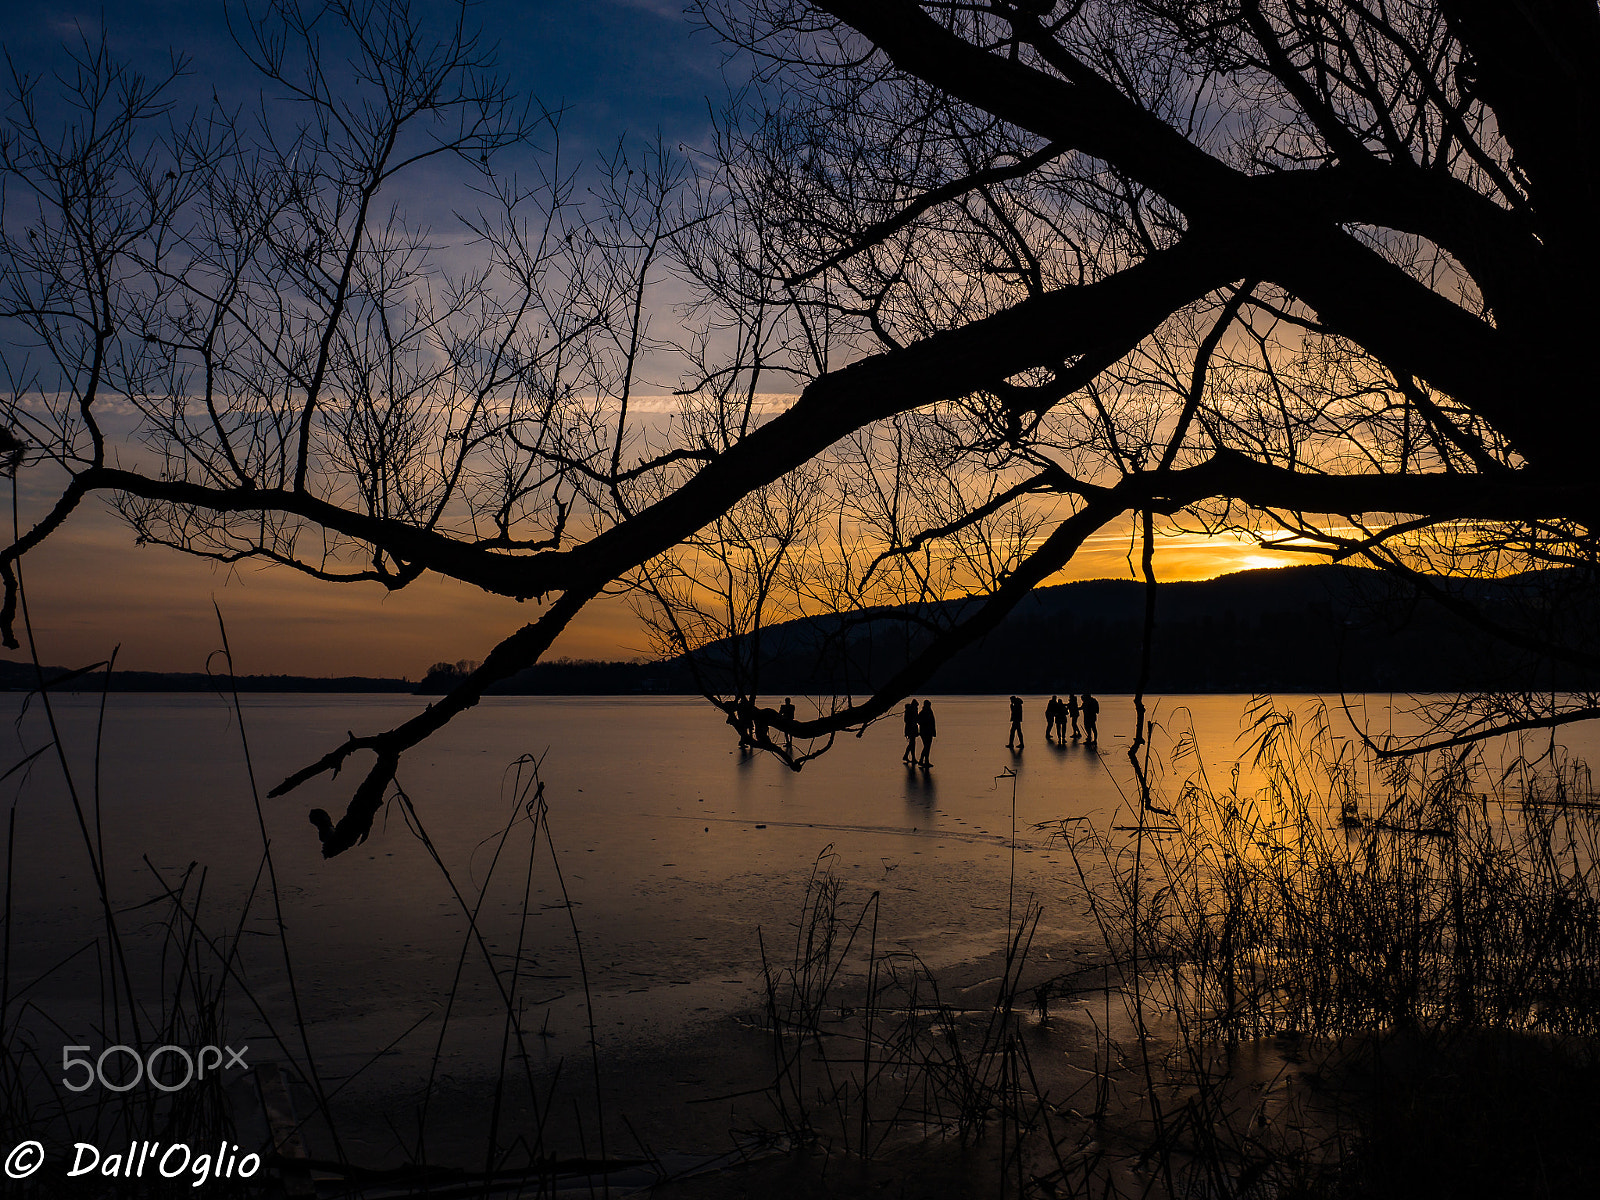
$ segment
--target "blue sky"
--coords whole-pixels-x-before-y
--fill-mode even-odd
[[[585,155],[614,141],[622,133],[650,135],[659,127],[672,140],[697,140],[706,128],[706,99],[722,93],[721,49],[710,32],[697,27],[674,0],[591,0],[579,3],[490,1],[471,5],[470,15],[491,42],[498,42],[504,72],[518,91],[567,110],[563,128]],[[114,51],[150,70],[160,69],[172,49],[192,60],[191,91],[198,100],[216,85],[239,100],[249,99],[256,87],[230,37],[223,4],[207,1],[150,0],[100,5],[61,3],[10,6],[0,26],[7,50],[19,68],[35,72],[61,59],[60,46],[84,31],[95,37],[103,25]],[[250,9],[237,2],[228,6],[237,21]]]

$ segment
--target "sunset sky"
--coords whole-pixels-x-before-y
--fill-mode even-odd
[[[41,659],[70,666],[105,657],[120,642],[119,665],[130,669],[199,670],[219,643],[212,601],[223,609],[240,673],[361,674],[419,677],[433,661],[483,657],[498,639],[537,615],[537,609],[430,576],[393,595],[374,584],[335,586],[282,570],[248,565],[229,569],[160,548],[142,548],[102,502],[83,505],[63,529],[24,561],[24,578]],[[709,110],[725,93],[721,48],[710,34],[687,23],[674,0],[596,0],[592,3],[481,3],[473,10],[491,37],[501,39],[501,61],[515,88],[563,110],[563,154],[587,159],[610,148],[619,135],[652,136],[658,129],[670,144],[703,142]],[[229,38],[220,3],[162,2],[75,6],[53,3],[11,8],[0,27],[12,61],[32,71],[62,62],[60,43],[82,32],[97,38],[102,19],[113,50],[154,71],[160,68],[170,47],[192,59],[189,99],[209,98],[212,87],[236,89],[224,101],[248,102],[254,85]],[[557,643],[550,657],[629,658],[650,652],[644,633],[623,599],[594,602]],[[1164,542],[1156,563],[1166,579],[1193,579],[1286,561],[1241,542],[1182,537]],[[1088,545],[1062,579],[1129,575],[1127,537],[1107,535]],[[20,480],[25,520],[46,481]]]

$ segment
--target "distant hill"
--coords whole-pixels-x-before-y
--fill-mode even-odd
[[[231,682],[224,676],[211,676],[196,672],[158,672],[118,670],[111,675],[109,690],[116,692],[200,692],[221,690],[232,686],[242,693],[415,692],[416,685],[408,680],[357,676],[335,677],[313,677],[289,675],[253,675],[236,677]],[[28,691],[37,687],[38,677],[32,662],[0,659],[0,691]],[[108,687],[104,671],[100,670],[76,677],[59,686],[74,690],[100,690]],[[54,683],[73,673],[69,668],[53,666],[43,668],[46,682]]]
[[[1341,565],[1322,564],[1235,573],[1207,581],[1162,584],[1158,596],[1150,691],[1157,693],[1448,691],[1600,688],[1600,672],[1545,660],[1534,651],[1515,649],[1386,573]],[[988,636],[947,661],[918,693],[1129,692],[1137,685],[1145,588],[1133,580],[1093,580],[1037,589]],[[780,624],[762,632],[761,694],[866,694],[903,666],[931,637],[930,626],[947,626],[979,601],[960,600]],[[1554,570],[1499,580],[1451,581],[1447,586],[1489,621],[1557,636],[1600,660],[1600,618],[1595,595],[1568,572]],[[733,647],[724,642],[683,657],[659,662],[589,662],[565,660],[537,664],[490,690],[498,694],[691,694],[698,691],[695,667],[713,689],[735,690],[725,666]],[[240,692],[444,692],[452,680],[432,674],[421,686],[401,679],[257,675],[237,678]],[[202,673],[117,672],[109,685],[116,691],[205,691],[220,685]],[[36,684],[31,663],[0,660],[0,689],[27,690]],[[104,686],[104,675],[96,672],[64,685],[88,691]],[[64,668],[47,668],[47,679],[66,675]]]
[[[1600,673],[1544,662],[1537,653],[1514,650],[1386,573],[1341,565],[1321,564],[1237,573],[1206,581],[1160,585],[1150,687],[1152,692],[1464,691],[1540,687],[1571,689],[1600,686]],[[1126,693],[1137,686],[1145,600],[1143,584],[1130,580],[1093,580],[1037,589],[985,638],[949,659],[918,692],[965,693],[1083,691]],[[977,601],[955,601],[781,624],[762,631],[761,694],[867,693],[882,683],[930,639],[929,624],[947,625]],[[1592,594],[1565,590],[1570,574],[1554,571],[1502,580],[1450,581],[1450,590],[1496,622],[1526,628],[1538,625],[1600,653]],[[649,664],[539,664],[495,690],[521,693],[578,692],[604,680],[604,692],[697,690],[687,658]],[[725,642],[696,652],[695,663],[716,691],[733,692],[734,680],[724,666],[733,647]]]

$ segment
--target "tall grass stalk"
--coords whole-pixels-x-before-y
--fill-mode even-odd
[[[434,1015],[421,1018],[341,1079],[330,1082],[314,1051],[311,1027],[320,1015],[307,1009],[296,981],[301,956],[295,954],[255,774],[245,713],[235,687],[226,628],[218,612],[225,675],[218,689],[237,727],[261,846],[253,880],[231,913],[220,913],[206,891],[207,871],[194,864],[173,879],[145,858],[155,882],[152,895],[116,903],[108,887],[107,846],[101,815],[102,750],[108,721],[107,682],[96,709],[92,796],[82,797],[37,653],[34,666],[41,685],[30,699],[42,710],[49,738],[0,775],[0,781],[23,774],[48,754],[60,764],[103,928],[100,938],[64,952],[58,963],[19,981],[13,946],[16,916],[15,871],[25,833],[14,801],[5,820],[4,940],[0,942],[0,1141],[41,1137],[54,1146],[132,1138],[199,1144],[242,1137],[231,1099],[212,1083],[159,1094],[142,1087],[120,1093],[96,1087],[79,1096],[62,1088],[59,1046],[97,1040],[102,1044],[222,1046],[238,1031],[229,1014],[243,1010],[266,1036],[253,1037],[252,1063],[277,1052],[315,1105],[299,1126],[316,1118],[333,1155],[311,1160],[324,1179],[340,1179],[344,1194],[393,1189],[551,1194],[566,1180],[585,1180],[604,1191],[609,1172],[639,1161],[610,1162],[599,1067],[594,1000],[578,940],[600,1156],[552,1157],[546,1146],[546,1124],[561,1076],[559,1067],[544,1086],[535,1078],[521,980],[530,955],[530,911],[538,857],[548,856],[575,941],[580,933],[550,832],[547,803],[536,760],[525,756],[514,764],[513,806],[477,895],[467,895],[426,831],[411,797],[397,786],[393,797],[467,919],[461,954],[444,1002],[433,1060],[434,1075],[463,982],[464,959],[475,949],[481,955],[503,1011],[502,1030],[481,1169],[427,1166],[427,1110],[435,1075],[424,1090],[411,1163],[392,1171],[346,1161],[336,1098]],[[480,923],[486,896],[516,844],[516,829],[525,830],[516,947],[506,962],[490,950]],[[35,994],[57,972],[75,967],[86,956],[101,982],[95,1028],[80,1029],[81,1019],[41,1009]],[[243,961],[251,920],[268,903],[278,966],[263,973],[261,960]],[[513,1062],[533,1111],[533,1121],[505,1134]],[[287,987],[293,1028],[281,1028],[260,989],[278,982]],[[43,1196],[60,1181],[51,1169],[26,1186]],[[139,957],[123,949],[129,921],[138,921]],[[260,1152],[270,1168],[280,1164],[273,1143],[241,1149]],[[171,1185],[188,1195],[186,1180]]]
[[[868,1161],[908,1138],[951,1137],[968,1146],[993,1133],[999,1143],[998,1161],[1022,1183],[1024,1135],[1047,1124],[1046,1099],[1038,1090],[1019,1016],[1023,972],[1042,911],[1030,897],[1011,912],[1001,953],[1005,964],[992,996],[974,1010],[961,1009],[943,999],[937,978],[911,950],[882,948],[878,931],[881,894],[874,890],[859,907],[847,906],[831,846],[818,856],[806,886],[788,963],[775,962],[761,934],[766,1022],[774,1071],[768,1094],[786,1146]]]

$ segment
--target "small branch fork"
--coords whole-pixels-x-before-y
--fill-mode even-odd
[[[455,716],[478,703],[487,688],[535,661],[594,593],[569,592],[560,597],[540,618],[499,643],[480,667],[438,701],[413,718],[383,733],[361,736],[350,733],[345,743],[289,777],[270,791],[268,796],[279,797],[325,772],[337,777],[349,756],[367,750],[377,759],[361,782],[342,817],[335,823],[325,810],[315,808],[308,816],[318,830],[324,857],[333,857],[365,840],[395,778],[401,754],[440,729]]]

